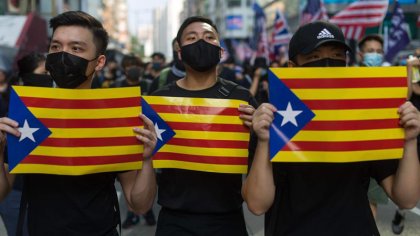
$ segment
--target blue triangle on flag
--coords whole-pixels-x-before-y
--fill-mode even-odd
[[[21,138],[7,133],[8,156],[9,166],[9,171],[11,171],[27,156],[40,144],[47,138],[51,135],[51,131],[35,117],[22,101],[17,94],[13,88],[10,91],[9,113],[8,117],[19,123],[18,128],[23,129],[29,130],[29,132],[25,132],[22,130],[20,130],[22,134]]]
[[[142,98],[142,110],[143,114],[147,117],[153,122],[157,136],[157,143],[152,155],[153,155],[174,136],[175,136],[175,133],[169,125],[160,117],[146,101],[143,96]]]
[[[282,150],[287,143],[308,123],[316,116],[271,70],[270,70],[269,73],[269,102],[276,107],[278,111],[274,115],[274,120],[270,128],[270,139],[269,143],[270,151],[270,160],[281,150]]]

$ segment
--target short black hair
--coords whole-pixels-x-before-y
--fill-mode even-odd
[[[151,56],[151,58],[155,57],[159,57],[158,58],[163,60],[164,62],[166,59],[166,58],[164,54],[160,52],[154,52]]]
[[[127,67],[132,66],[143,66],[141,59],[136,56],[132,55],[125,55],[122,60],[121,63],[121,67],[125,70]]]
[[[197,22],[201,22],[206,23],[213,27],[218,34],[218,30],[217,27],[213,22],[213,21],[207,18],[200,16],[191,16],[193,17],[189,17],[186,19],[184,21],[181,25],[177,33],[177,34],[176,38],[179,44],[180,47],[181,45],[181,37],[184,30],[191,24]]]
[[[384,44],[384,40],[383,40],[382,36],[381,36],[377,34],[370,34],[363,37],[358,44],[358,47],[359,51],[362,51],[363,47],[364,47],[366,42],[369,41],[376,41],[380,43],[383,49]]]
[[[46,61],[46,57],[44,54],[37,52],[32,52],[28,54],[27,54],[17,61],[17,64],[19,72],[19,76],[24,76],[22,75],[33,73],[36,68],[38,67],[41,62]]]
[[[94,42],[97,48],[96,52],[98,56],[99,54],[105,54],[106,49],[108,44],[109,38],[107,33],[100,22],[92,16],[84,12],[80,11],[69,11],[58,15],[49,21],[50,26],[53,30],[53,34],[58,27],[63,26],[79,26],[84,27],[90,30],[94,37]]]

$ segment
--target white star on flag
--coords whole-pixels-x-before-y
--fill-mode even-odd
[[[154,127],[155,129],[156,135],[157,133],[157,138],[161,141],[163,141],[162,134],[163,133],[167,130],[165,129],[161,129],[158,127],[158,123],[156,122]]]
[[[303,111],[299,110],[293,110],[293,109],[290,102],[289,101],[286,110],[280,110],[276,112],[282,116],[283,116],[283,120],[282,121],[281,126],[283,126],[289,122],[298,127],[298,125],[296,120],[296,116],[297,116]]]
[[[19,141],[20,142],[26,138],[28,138],[34,142],[36,142],[34,137],[33,134],[35,132],[40,129],[38,128],[31,128],[28,123],[26,119],[25,118],[24,124],[22,128],[18,128],[21,134]]]

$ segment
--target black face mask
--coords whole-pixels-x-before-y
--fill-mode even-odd
[[[182,61],[188,65],[195,70],[200,72],[204,72],[208,71],[212,69],[219,63],[221,55],[220,53],[221,47],[208,43],[201,39],[197,41],[197,42],[187,45],[181,47],[181,51]]]
[[[174,66],[178,69],[182,71],[185,71],[185,67],[181,60],[178,57],[178,53],[175,51],[173,51],[173,56]]]
[[[51,76],[46,74],[27,74],[22,76],[23,85],[27,86],[44,87],[52,87],[53,85],[53,80]]]
[[[139,67],[133,67],[129,68],[126,72],[127,78],[128,79],[132,81],[139,81],[139,77],[141,76],[142,72],[141,68]]]
[[[303,67],[345,67],[346,65],[346,61],[342,60],[327,58],[323,58],[325,59],[322,59],[306,63],[300,66]]]
[[[90,61],[81,57],[76,56],[66,52],[62,51],[63,52],[51,53],[47,55],[46,64],[46,68],[50,73],[51,76],[56,83],[60,88],[76,88],[88,79],[94,72],[87,76],[85,75],[89,62],[96,60],[96,58]]]

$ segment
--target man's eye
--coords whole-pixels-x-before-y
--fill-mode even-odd
[[[59,49],[58,45],[51,45],[50,48],[50,50],[58,50]]]

